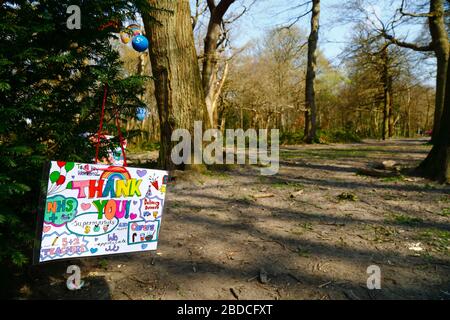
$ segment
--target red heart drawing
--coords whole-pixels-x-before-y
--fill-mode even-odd
[[[133,220],[137,218],[137,215],[135,213],[131,213],[130,215],[130,219]]]
[[[61,161],[57,161],[57,164],[61,169],[64,165],[65,167],[66,162]]]
[[[83,203],[82,202],[81,207],[83,210],[88,210],[91,206],[91,204],[89,203]]]
[[[44,226],[43,228],[43,232],[46,233],[49,231],[50,231],[51,227],[52,226]]]

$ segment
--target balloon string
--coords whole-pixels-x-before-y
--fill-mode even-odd
[[[100,136],[102,132],[103,128],[103,120],[105,111],[105,107],[107,98],[107,84],[105,84],[104,89],[104,93],[102,105],[100,121],[99,130],[97,133],[97,141],[96,150],[95,161],[96,165],[98,163],[98,159],[100,142]]]
[[[122,152],[124,160],[123,165],[125,167],[127,166],[126,155],[124,147],[124,143],[123,142],[124,140],[121,132],[119,118],[118,111],[116,111],[116,116],[115,114],[116,120],[116,124],[118,131],[119,138],[120,144],[120,145]]]

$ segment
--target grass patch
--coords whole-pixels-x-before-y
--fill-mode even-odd
[[[169,201],[168,207],[169,207],[174,209],[182,207],[182,203],[174,201],[170,202]]]
[[[426,183],[428,184],[425,184],[423,188],[425,189],[423,190],[434,190],[438,188],[438,187],[430,183]]]
[[[446,207],[448,208],[443,208],[440,214],[439,212],[438,215],[446,217],[450,217],[450,207]]]
[[[402,175],[397,176],[387,177],[381,179],[382,182],[399,182],[404,180],[406,178]]]
[[[391,237],[397,235],[397,232],[395,228],[384,226],[371,226],[374,232],[375,237],[374,237],[373,241],[378,242],[387,242],[392,240]]]
[[[299,189],[304,188],[304,185],[300,183],[296,182],[286,181],[280,181],[273,183],[271,186],[274,188],[278,189],[293,188],[297,188]]]
[[[394,223],[402,225],[415,226],[419,224],[423,223],[423,219],[415,217],[413,217],[401,214],[393,214],[388,218],[385,220],[388,222]]]
[[[205,176],[213,178],[225,179],[229,179],[230,177],[230,176],[227,172],[223,171],[209,170],[206,171],[201,173]]]
[[[329,159],[352,158],[359,158],[363,157],[364,158],[368,156],[368,151],[363,149],[316,149],[312,150],[302,150],[288,151],[284,150],[280,152],[280,158],[286,159],[297,158],[311,158],[329,160]]]
[[[418,240],[420,240],[431,246],[435,248],[439,251],[445,252],[450,250],[450,232],[448,231],[439,230],[435,229],[429,229],[419,234]]]

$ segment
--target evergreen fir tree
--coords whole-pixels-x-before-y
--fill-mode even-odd
[[[94,134],[98,131],[100,111],[104,85],[108,85],[108,97],[105,130],[115,134],[114,113],[118,110],[123,118],[134,113],[136,108],[141,104],[138,98],[143,89],[144,78],[138,76],[124,77],[118,52],[112,47],[120,41],[112,35],[118,30],[113,26],[104,27],[111,21],[121,22],[134,17],[136,11],[134,5],[127,1],[108,0],[92,1],[41,0],[37,1],[4,1],[0,6],[0,187],[0,263],[3,267],[24,265],[29,262],[38,212],[37,207],[41,187],[42,169],[45,161],[54,160],[92,162],[96,149],[83,134]],[[81,29],[69,30],[66,25],[70,13],[66,13],[67,7],[75,4],[81,8]]]

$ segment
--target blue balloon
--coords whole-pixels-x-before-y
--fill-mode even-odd
[[[148,48],[149,44],[149,43],[146,37],[142,35],[138,35],[132,38],[132,46],[136,51],[141,52],[145,51]]]
[[[136,111],[136,117],[139,121],[143,121],[146,118],[147,114],[147,109],[143,107],[138,107]]]

